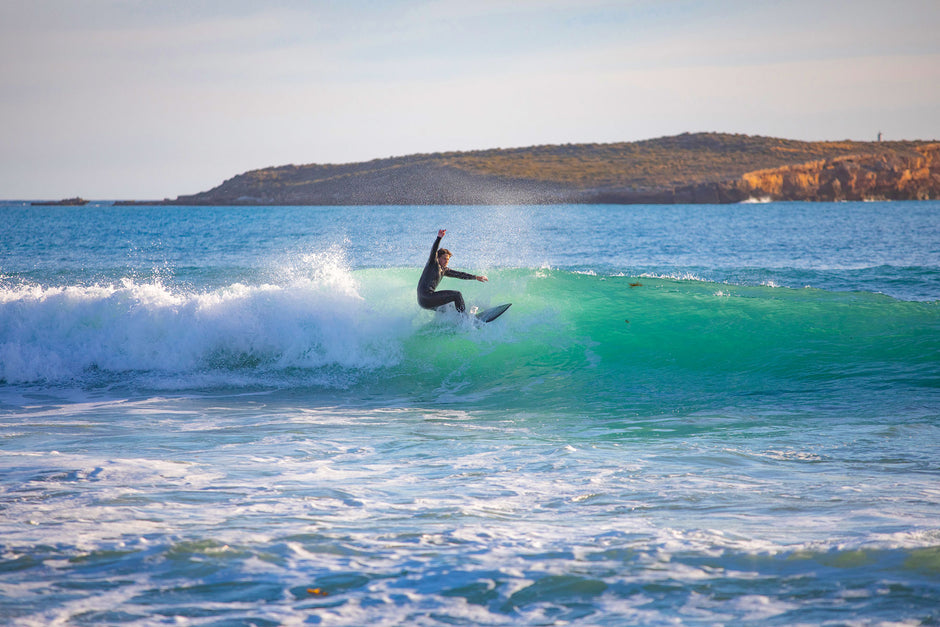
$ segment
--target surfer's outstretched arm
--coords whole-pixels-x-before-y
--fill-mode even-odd
[[[444,273],[444,276],[460,279],[467,280],[476,280],[482,282],[488,281],[488,277],[481,275],[475,275],[468,273],[460,271],[454,270],[448,268]]]

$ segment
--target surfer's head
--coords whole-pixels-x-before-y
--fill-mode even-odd
[[[446,267],[452,254],[449,250],[443,248],[438,250],[437,256],[438,262],[441,267]]]

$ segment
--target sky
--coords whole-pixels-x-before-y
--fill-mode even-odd
[[[0,199],[162,199],[207,190],[246,170],[289,164],[342,163],[421,153],[552,144],[635,141],[689,132],[726,132],[810,140],[920,139],[940,139],[940,0],[726,0],[280,0],[1,0],[0,5]]]

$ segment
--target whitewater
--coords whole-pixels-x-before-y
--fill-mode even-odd
[[[34,207],[22,202],[0,205],[0,422],[0,621],[17,625],[385,625],[936,624],[940,613],[940,201],[893,203],[776,203],[718,206],[290,207]],[[489,276],[488,283],[445,279],[440,288],[462,290],[469,306],[514,305],[494,323],[475,326],[453,311],[434,313],[418,308],[414,288],[438,229],[446,227],[452,267]]]

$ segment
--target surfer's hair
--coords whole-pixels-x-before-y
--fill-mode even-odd
[[[443,255],[449,258],[453,256],[451,252],[447,249],[446,248],[442,248],[438,250],[437,255],[439,257]]]

